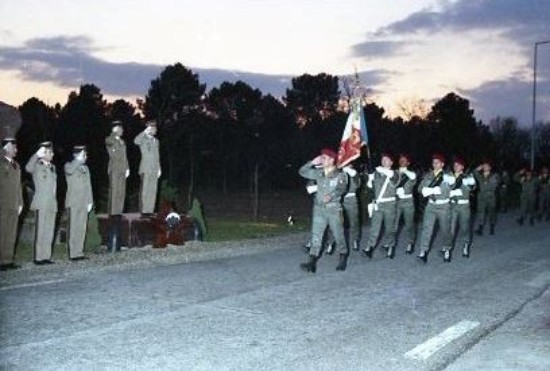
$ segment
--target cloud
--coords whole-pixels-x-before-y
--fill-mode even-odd
[[[352,51],[353,55],[357,56],[372,57],[384,57],[393,56],[401,54],[403,47],[409,43],[402,41],[366,41],[352,46]]]
[[[21,47],[0,47],[0,69],[11,70],[17,70],[21,78],[28,81],[53,83],[59,86],[73,88],[85,83],[92,83],[100,87],[103,93],[111,95],[130,96],[142,96],[146,94],[152,80],[158,76],[165,66],[161,65],[131,62],[123,63],[114,63],[95,57],[92,53],[102,50],[94,45],[93,41],[89,38],[84,36],[59,36],[50,38],[38,38],[29,40]],[[283,96],[287,88],[291,86],[292,75],[274,75],[219,69],[209,69],[189,67],[198,74],[201,81],[207,84],[208,89],[220,85],[223,81],[234,82],[241,80],[260,90],[265,94],[269,93],[277,97]],[[383,80],[384,71],[367,71],[360,73],[362,81],[367,84],[374,84]]]

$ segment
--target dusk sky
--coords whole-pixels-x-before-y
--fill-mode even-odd
[[[517,117],[524,126],[530,124],[533,80],[533,50],[535,41],[550,40],[550,0],[215,0],[107,0],[86,1],[64,0],[0,0],[0,100],[17,106],[34,95],[51,105],[66,102],[68,93],[84,83],[95,83],[110,101],[122,97],[132,101],[145,95],[150,83],[166,65],[180,62],[197,73],[210,90],[224,81],[242,80],[265,92],[281,98],[292,77],[305,73],[315,74],[324,72],[340,76],[352,74],[357,68],[365,85],[373,89],[372,100],[386,109],[390,115],[399,115],[398,102],[422,99],[430,103],[452,91],[470,99],[477,118],[486,122],[498,115]],[[550,44],[539,46],[538,91],[538,119],[550,121]]]

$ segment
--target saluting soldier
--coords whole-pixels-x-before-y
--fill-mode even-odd
[[[367,187],[374,190],[374,202],[369,235],[366,248],[362,250],[365,256],[371,258],[382,228],[384,226],[384,234],[381,239],[383,246],[387,251],[387,258],[393,259],[395,246],[395,228],[396,206],[396,189],[400,179],[400,174],[392,169],[393,163],[392,156],[384,152],[381,156],[381,166],[378,166],[373,173],[368,175]]]
[[[310,272],[315,273],[316,269],[316,264],[321,251],[324,233],[327,226],[330,228],[336,242],[336,247],[339,253],[339,262],[336,268],[338,270],[345,270],[346,268],[348,253],[348,248],[345,240],[343,228],[343,210],[341,202],[341,198],[346,192],[348,188],[346,175],[336,167],[337,153],[330,149],[324,149],[319,156],[308,162],[300,168],[299,173],[304,178],[316,181],[317,186],[317,190],[315,194],[316,200],[312,223],[312,239],[308,262],[300,265],[301,269]],[[320,164],[323,168],[317,168]]]
[[[542,167],[539,178],[539,216],[538,214],[539,221],[543,219],[547,221],[550,220],[550,180],[549,171],[547,167]]]
[[[155,136],[157,132],[157,127],[156,122],[151,120],[146,123],[147,126],[145,130],[135,137],[134,143],[139,146],[141,154],[141,160],[139,169],[139,173],[141,178],[140,201],[140,212],[145,215],[154,213],[157,194],[158,180],[161,175],[159,152],[159,141]]]
[[[110,181],[108,210],[110,215],[120,215],[123,213],[126,193],[126,179],[129,175],[129,167],[127,158],[126,145],[122,138],[123,132],[122,122],[117,120],[112,123],[112,133],[105,139],[106,146],[109,156],[108,172]]]
[[[470,228],[471,224],[470,193],[476,183],[474,177],[470,174],[465,174],[464,171],[466,166],[464,160],[460,158],[455,158],[453,165],[453,174],[455,181],[450,192],[451,206],[451,231],[454,242],[462,244],[462,257],[469,257],[471,246],[471,232]],[[451,258],[451,254],[449,250],[444,257],[444,261],[450,262]]]
[[[343,168],[343,171],[347,173],[348,177],[348,189],[346,194],[344,195],[342,204],[343,204],[344,213],[347,230],[346,230],[348,242],[354,250],[359,250],[359,247],[361,235],[361,227],[359,217],[359,206],[357,193],[361,185],[361,179],[358,172],[354,169],[352,165],[348,165]]]
[[[423,223],[422,227],[420,252],[417,258],[426,263],[433,235],[435,225],[438,224],[443,243],[442,251],[446,261],[450,259],[451,242],[450,223],[450,190],[454,183],[454,177],[444,173],[445,157],[441,154],[434,154],[432,157],[432,171],[425,174],[419,186],[419,189],[423,197],[427,199],[427,203],[424,210]]]
[[[474,171],[474,176],[477,182],[478,193],[477,198],[477,217],[479,225],[476,233],[481,236],[484,232],[484,228],[488,219],[490,226],[490,235],[494,235],[497,216],[497,192],[500,185],[500,179],[499,175],[493,172],[491,163],[489,161],[485,161]]]
[[[14,263],[15,247],[17,236],[18,220],[23,208],[23,204],[21,180],[21,171],[19,166],[15,159],[17,152],[17,146],[14,138],[6,138],[2,140],[3,157],[0,160],[0,258],[0,270],[15,269],[19,267]]]
[[[514,176],[514,180],[520,183],[521,188],[520,199],[520,218],[517,220],[519,225],[523,225],[526,218],[529,217],[530,225],[534,225],[534,222],[536,210],[536,196],[538,188],[538,178],[534,176],[531,170],[527,169],[522,169]]]
[[[414,251],[414,246],[416,238],[416,228],[414,220],[415,214],[415,206],[413,196],[414,187],[417,179],[417,174],[409,168],[411,164],[410,156],[406,154],[401,154],[399,157],[399,168],[400,180],[396,190],[397,202],[397,209],[395,222],[396,238],[396,244],[398,239],[397,234],[401,219],[403,220],[403,229],[406,234],[407,242],[406,253],[411,255]]]
[[[30,209],[35,210],[36,220],[35,227],[36,229],[35,234],[34,263],[38,265],[47,264],[52,264],[52,246],[54,237],[57,208],[58,208],[56,195],[57,189],[57,178],[55,165],[52,162],[54,154],[51,142],[42,142],[38,150],[29,160],[25,168],[28,173],[32,174],[35,190]]]
[[[87,158],[86,146],[75,146],[73,150],[74,160],[65,164],[64,168],[67,181],[67,190],[65,204],[69,214],[69,231],[68,236],[69,258],[72,260],[79,260],[86,259],[83,252],[89,213],[92,209],[93,205],[93,199],[89,169],[86,164]]]

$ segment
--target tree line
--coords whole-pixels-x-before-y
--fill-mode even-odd
[[[145,128],[144,122],[149,119],[157,120],[159,127],[158,136],[161,144],[162,192],[180,190],[186,203],[200,190],[212,190],[227,193],[231,191],[248,191],[257,197],[260,190],[290,189],[304,185],[296,170],[325,146],[337,149],[348,114],[342,108],[342,82],[338,77],[323,73],[316,75],[305,74],[294,78],[284,97],[278,99],[241,81],[224,83],[207,91],[206,85],[200,82],[200,76],[179,63],[167,67],[151,83],[146,96],[134,104],[122,99],[107,103],[99,87],[92,84],[81,85],[78,91],[71,92],[65,105],[49,106],[36,98],[30,98],[19,107],[23,123],[17,134],[20,162],[24,165],[42,141],[53,140],[58,167],[71,159],[73,145],[87,145],[95,200],[101,212],[107,197],[107,156],[104,140],[110,131],[110,121],[119,120],[123,122],[131,173],[128,185],[130,194],[135,194],[139,186],[137,171],[139,164],[139,149],[132,144],[134,137]],[[452,92],[439,99],[427,112],[408,112],[405,118],[389,118],[383,108],[371,102],[364,105],[370,149],[374,162],[381,151],[410,153],[420,168],[428,165],[431,154],[437,150],[448,156],[459,155],[474,164],[485,158],[494,159],[496,165],[513,171],[526,164],[530,147],[529,131],[520,127],[515,118],[497,118],[487,125],[477,120],[468,100]],[[537,140],[539,162],[550,154],[550,124],[540,125]],[[133,197],[129,205],[137,204],[137,196]],[[61,176],[60,190],[65,187]]]

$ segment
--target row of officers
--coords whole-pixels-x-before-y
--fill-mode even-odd
[[[57,200],[57,173],[53,161],[54,154],[51,142],[43,142],[25,166],[25,170],[32,175],[34,190],[30,209],[35,211],[34,263],[38,265],[52,264],[52,245],[54,240],[56,217],[58,209]],[[23,200],[20,167],[16,161],[17,145],[15,138],[2,138],[3,155],[0,161],[0,270],[19,268],[14,262],[15,248],[18,230],[19,218],[23,209]],[[94,205],[89,168],[86,164],[87,160],[87,151],[85,146],[75,146],[73,150],[73,160],[63,165],[67,183],[67,191],[65,201],[68,218],[68,231],[67,238],[69,259],[74,260],[86,259],[83,253],[89,212],[93,209]],[[134,142],[140,148],[141,156],[139,174],[141,179],[140,200],[140,210],[143,215],[153,214],[156,202],[158,178],[161,176],[158,139],[156,138],[157,126],[155,121],[148,121],[144,131],[135,137]],[[121,121],[113,121],[110,135],[105,140],[106,148],[109,155],[108,173],[109,177],[109,188],[108,211],[111,216],[118,217],[123,213],[126,195],[126,180],[130,172],[127,158],[125,141],[122,139],[123,129]]]
[[[355,250],[360,250],[360,234],[358,191],[364,181],[374,195],[372,202],[368,205],[370,220],[370,231],[365,247],[360,251],[369,259],[379,243],[386,251],[386,257],[393,259],[400,229],[406,234],[406,254],[414,254],[417,231],[415,223],[415,198],[420,197],[425,203],[422,220],[417,258],[426,264],[436,228],[441,235],[443,262],[451,262],[453,247],[458,244],[464,257],[469,257],[472,244],[472,217],[471,198],[473,191],[477,189],[477,234],[482,236],[487,225],[490,235],[494,234],[497,217],[497,193],[509,185],[506,178],[494,172],[489,161],[485,161],[472,172],[468,172],[466,162],[460,158],[453,158],[451,172],[445,172],[446,158],[440,154],[432,155],[432,169],[421,177],[411,168],[411,158],[406,155],[400,155],[395,169],[392,155],[385,153],[381,154],[381,163],[373,172],[363,175],[350,166],[340,169],[336,167],[337,153],[330,149],[323,149],[321,154],[301,167],[298,174],[309,180],[307,188],[309,194],[314,194],[311,238],[305,247],[309,254],[308,261],[299,265],[302,270],[314,273],[324,246],[329,254],[336,249],[340,255],[336,270],[345,270],[349,253],[349,246]],[[536,215],[538,198],[540,215],[550,220],[550,185],[548,168],[542,168],[539,176],[524,168],[512,177],[521,186],[519,224],[523,225],[527,218],[533,225]],[[344,220],[348,227],[344,230]]]

